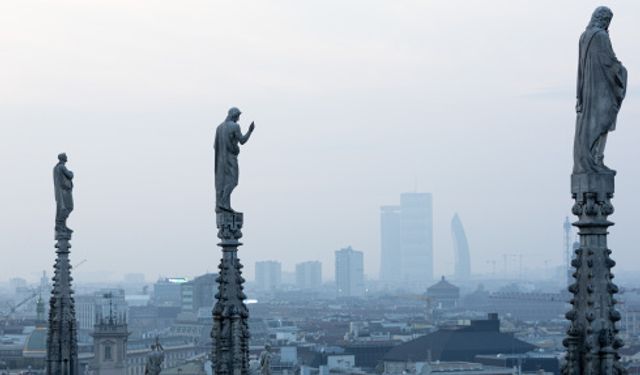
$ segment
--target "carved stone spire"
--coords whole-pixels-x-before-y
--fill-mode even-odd
[[[608,215],[612,214],[614,209],[610,201],[614,192],[614,174],[580,174],[572,176],[572,194],[575,201],[572,211],[580,219],[572,225],[579,227],[580,245],[576,250],[572,265],[576,269],[573,274],[574,282],[569,286],[569,290],[573,295],[571,300],[572,308],[565,316],[571,321],[564,344],[567,349],[566,361],[562,373],[566,375],[625,374],[626,372],[619,361],[618,349],[623,346],[622,340],[617,337],[618,331],[616,324],[620,319],[620,314],[615,308],[616,301],[613,295],[618,292],[618,288],[611,280],[615,277],[611,271],[615,263],[611,258],[611,251],[607,246],[608,228],[614,224],[608,220]]]
[[[47,375],[74,375],[79,374],[77,351],[77,335],[74,300],[71,285],[72,280],[69,256],[71,246],[68,239],[58,239],[56,246],[57,259],[54,266],[53,287],[50,300],[50,307],[48,325],[47,348]]]
[[[218,245],[222,247],[223,254],[219,268],[219,275],[217,279],[219,287],[213,312],[213,322],[212,337],[214,342],[213,355],[213,360],[214,373],[218,375],[245,375],[249,373],[249,334],[248,321],[249,313],[244,301],[246,297],[243,291],[244,279],[241,275],[242,264],[237,256],[238,246],[243,245],[238,241],[242,236],[241,230],[243,222],[243,214],[238,212],[218,212],[217,217],[218,237],[222,240]]]
[[[607,246],[608,228],[614,224],[607,219],[614,211],[611,199],[614,193],[614,181],[616,172],[603,164],[604,152],[608,133],[616,128],[616,118],[626,92],[627,71],[613,53],[608,31],[613,14],[608,7],[598,7],[593,13],[591,21],[580,38],[576,114],[576,128],[574,142],[574,166],[571,178],[571,193],[575,203],[571,211],[579,218],[574,224],[579,230],[580,241],[571,264],[575,269],[572,283],[568,289],[573,295],[570,301],[572,308],[565,316],[571,322],[564,344],[567,349],[566,360],[562,370],[563,375],[610,375],[627,373],[619,360],[618,350],[623,346],[616,323],[620,320],[620,314],[615,308],[616,301],[614,296],[619,290],[613,282],[614,275],[611,271],[615,264],[611,257],[611,251]]]
[[[66,225],[66,220],[73,208],[71,192],[73,186],[71,180],[74,175],[63,166],[66,161],[66,155],[62,154],[59,157],[60,162],[54,169],[54,182],[57,206],[55,236],[57,242],[55,246],[57,257],[54,265],[53,288],[51,293],[47,340],[47,375],[79,375],[77,340],[77,333],[74,301],[73,296],[71,270],[69,255],[71,246],[69,242],[73,233]]]

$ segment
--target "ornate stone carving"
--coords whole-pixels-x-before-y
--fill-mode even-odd
[[[214,341],[213,357],[214,361],[214,373],[221,375],[249,374],[249,331],[248,322],[249,312],[244,302],[246,296],[243,291],[244,278],[241,276],[243,267],[237,255],[239,243],[238,239],[242,237],[243,214],[238,212],[217,212],[218,237],[222,240],[219,244],[222,248],[223,255],[219,268],[219,274],[217,281],[219,285],[218,292],[215,297],[217,301],[213,309],[213,322],[212,337]]]

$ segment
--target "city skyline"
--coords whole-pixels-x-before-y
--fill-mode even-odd
[[[386,2],[327,2],[322,8],[300,4],[279,12],[263,4],[174,6],[160,1],[143,12],[124,3],[34,5],[29,2],[3,2],[0,41],[7,52],[1,64],[5,73],[0,95],[3,102],[0,165],[13,176],[0,190],[8,200],[1,214],[7,256],[0,266],[4,280],[20,275],[35,278],[52,264],[53,207],[50,179],[52,158],[63,150],[69,154],[69,165],[77,174],[75,195],[78,209],[69,221],[76,233],[71,263],[89,260],[73,274],[78,281],[119,279],[123,274],[142,270],[149,280],[161,275],[195,275],[216,270],[216,262],[200,262],[214,254],[212,131],[233,104],[243,109],[242,126],[257,121],[251,147],[241,152],[242,182],[234,197],[238,210],[253,213],[247,223],[247,245],[239,252],[250,277],[254,262],[266,256],[286,260],[285,269],[311,257],[331,265],[332,250],[350,244],[366,253],[365,273],[376,278],[379,267],[378,207],[410,189],[434,194],[434,277],[454,272],[448,219],[457,211],[464,219],[468,237],[473,239],[472,269],[487,274],[504,253],[522,252],[526,264],[538,268],[563,262],[561,219],[569,214],[570,200],[567,190],[574,116],[576,41],[597,2],[531,2],[524,8],[511,2],[496,2],[496,8],[447,2],[390,4]],[[607,160],[624,176],[617,180],[615,225],[611,242],[621,271],[635,271],[633,214],[640,206],[631,194],[640,188],[639,152],[636,143],[640,129],[629,125],[638,122],[638,80],[631,73],[628,96],[620,115],[621,128],[610,136]],[[634,17],[640,10],[636,2],[610,1],[616,20],[611,29],[615,49],[632,72],[640,60],[632,37],[640,31]],[[296,214],[287,242],[281,243],[282,226],[273,217],[280,210]],[[177,263],[170,253],[177,248],[186,260]],[[242,32],[223,34],[243,20]],[[217,59],[220,54],[235,56],[234,63]],[[131,255],[133,261],[120,265],[115,260]],[[72,6],[77,19],[65,13]],[[337,27],[327,31],[326,21]]]

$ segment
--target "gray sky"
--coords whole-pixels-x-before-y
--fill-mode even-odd
[[[76,209],[68,223],[75,230],[71,261],[89,260],[76,272],[77,281],[120,277],[123,273],[144,272],[151,281],[159,275],[193,275],[216,270],[219,259],[213,210],[213,132],[232,104],[243,110],[242,129],[255,119],[257,131],[240,153],[241,182],[233,197],[234,207],[245,212],[245,245],[239,252],[251,280],[255,260],[278,259],[288,271],[299,261],[321,259],[326,277],[333,277],[333,252],[347,244],[365,252],[365,273],[377,278],[379,266],[379,205],[397,203],[400,192],[417,190],[434,193],[435,237],[435,275],[453,272],[453,259],[449,223],[455,211],[460,214],[470,242],[473,272],[490,270],[487,260],[502,261],[502,253],[523,253],[527,268],[562,262],[562,222],[572,203],[569,192],[578,39],[598,1],[342,1],[154,1],[7,0],[0,3],[0,167],[3,171],[0,280],[16,276],[32,278],[52,265],[54,206],[51,172],[58,152],[67,151],[76,179]],[[607,163],[619,172],[610,244],[621,270],[637,269],[636,216],[640,209],[640,147],[638,78],[640,59],[638,49],[640,1],[609,1],[615,15],[610,29],[614,50],[629,70],[630,88],[607,151]]]

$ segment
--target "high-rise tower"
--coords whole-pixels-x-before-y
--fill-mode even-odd
[[[381,280],[390,284],[401,284],[406,287],[424,289],[433,277],[433,227],[432,196],[428,193],[405,193],[401,195],[400,206],[381,206],[381,261],[380,276]]]
[[[453,217],[451,224],[451,231],[454,248],[455,264],[454,275],[457,280],[468,280],[471,274],[470,263],[470,256],[467,238],[461,221],[457,213]]]
[[[365,294],[364,280],[363,263],[363,252],[354,250],[350,246],[335,252],[335,274],[338,297],[363,297]]]

